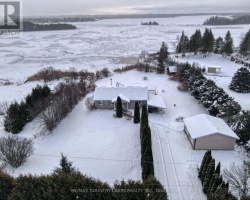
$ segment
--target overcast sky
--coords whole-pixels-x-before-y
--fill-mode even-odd
[[[76,15],[83,14],[81,15],[98,14],[110,14],[139,13],[137,14],[146,13],[159,13],[163,14],[176,13],[184,13],[207,12],[250,12],[250,0],[204,0],[206,1],[198,0],[23,0],[23,13],[25,16],[36,15],[42,16],[49,15]]]

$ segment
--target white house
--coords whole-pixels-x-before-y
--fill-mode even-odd
[[[149,108],[161,109],[165,109],[166,107],[165,103],[163,99],[160,95],[155,95],[149,94],[148,89],[147,87],[136,86],[116,87],[109,87],[103,86],[105,87],[98,87],[95,89],[94,96],[93,100],[94,100],[95,107],[99,109],[111,109],[115,108],[116,101],[118,96],[121,98],[124,110],[125,109],[134,109],[134,105],[137,100],[140,104],[140,106],[144,105],[148,105]]]
[[[115,108],[115,104],[118,96],[121,98],[123,105],[124,109],[133,109],[134,107],[134,102],[139,101],[141,105],[146,104],[147,104],[148,96],[148,88],[146,87],[135,86],[121,87],[107,87],[103,86],[105,87],[97,87],[95,90],[94,95],[94,99],[95,107],[99,109],[111,109]]]
[[[214,150],[233,150],[236,142],[239,138],[223,120],[219,118],[204,114],[200,114],[195,116],[184,119],[184,131],[186,134],[194,150],[205,150],[209,149]]]

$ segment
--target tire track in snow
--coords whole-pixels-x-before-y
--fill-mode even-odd
[[[167,180],[168,192],[170,199],[175,200],[183,200],[183,197],[181,189],[175,166],[172,152],[168,137],[169,132],[168,127],[166,127],[162,125],[158,125],[154,123],[152,123],[153,127],[154,127],[154,131],[158,139],[156,140],[158,141],[161,154],[161,158],[163,163],[163,167],[164,179]],[[171,165],[171,171],[169,167],[167,170],[166,163],[165,163],[167,158],[170,161]],[[165,137],[164,138],[160,137],[160,132],[159,130],[161,127],[162,131],[165,135]],[[167,149],[168,150],[163,152],[163,149],[162,142],[165,142],[166,145],[165,146]],[[169,184],[169,180],[174,181],[174,184]],[[175,188],[171,188],[170,185],[173,186],[175,186]],[[168,170],[173,173],[167,173]]]
[[[152,123],[153,128],[154,132],[154,135],[153,136],[157,138],[153,138],[159,143],[160,148],[161,158],[163,163],[162,168],[163,166],[163,170],[164,178],[165,186],[167,186],[168,196],[169,194],[170,199],[172,199],[170,187],[168,179],[167,171],[164,158],[163,153],[162,147],[161,146],[161,142],[159,136],[157,127],[154,127],[156,126]],[[154,149],[156,149],[155,144],[152,144],[153,147],[154,145]],[[155,151],[156,153],[156,150]]]

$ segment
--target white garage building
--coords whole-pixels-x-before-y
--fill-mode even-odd
[[[204,114],[200,114],[195,116],[184,119],[184,131],[186,134],[194,150],[205,150],[209,149],[214,150],[233,150],[236,142],[239,138],[223,120],[219,118]]]

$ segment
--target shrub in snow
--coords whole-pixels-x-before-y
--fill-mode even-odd
[[[10,195],[12,188],[13,190],[14,184],[14,178],[9,175],[1,170],[0,171],[0,199],[3,200],[8,199],[8,196]]]
[[[13,167],[16,168],[22,165],[26,160],[33,152],[34,149],[33,148],[32,140],[31,139],[16,137],[18,136],[8,136],[7,138],[3,137],[0,138],[0,160],[1,160],[7,163]]]
[[[63,173],[68,174],[76,172],[75,167],[72,166],[72,162],[70,161],[68,161],[67,157],[62,154],[61,153],[60,167],[58,168],[56,168],[55,172],[58,173],[62,172]]]
[[[87,97],[85,101],[85,103],[86,107],[90,110],[93,110],[95,108],[94,103],[93,96],[89,97]]]
[[[234,75],[231,82],[229,86],[230,89],[240,93],[249,93],[250,91],[250,72],[247,68],[241,67]]]
[[[23,130],[23,128],[25,125],[27,121],[28,114],[27,113],[26,106],[24,102],[21,102],[20,104],[16,102],[13,102],[9,107],[6,113],[4,120],[4,127],[5,131],[10,132],[14,134],[16,134]]]

